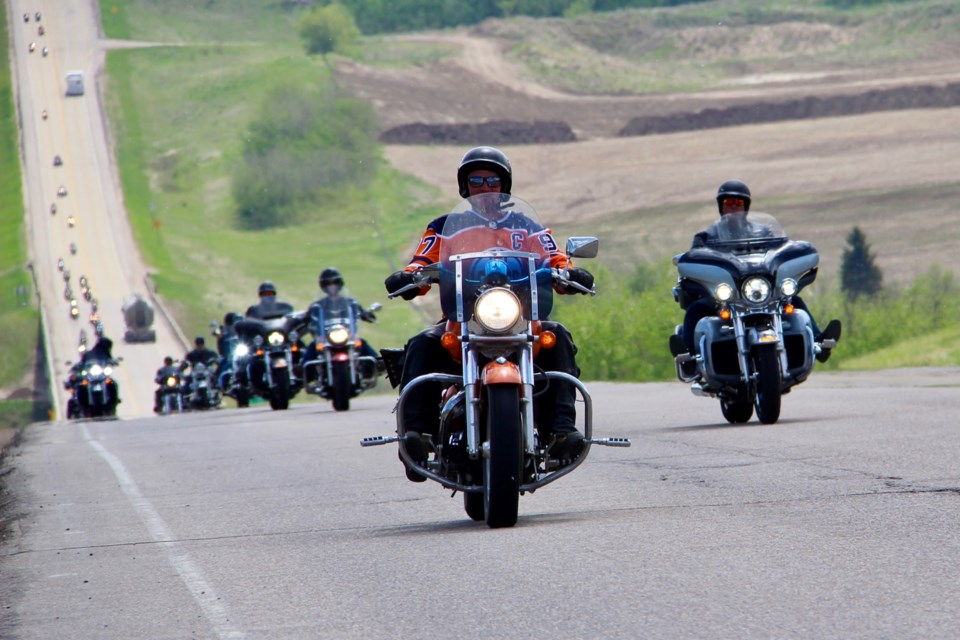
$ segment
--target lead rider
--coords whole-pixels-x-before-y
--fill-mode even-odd
[[[552,380],[546,389],[538,393],[535,403],[535,414],[540,436],[546,442],[554,441],[549,452],[562,460],[574,460],[584,449],[583,435],[576,428],[575,387],[567,381]],[[483,146],[469,150],[463,157],[456,173],[461,197],[466,198],[488,193],[510,194],[512,185],[512,170],[508,158],[497,148]],[[413,378],[430,373],[461,373],[460,365],[453,360],[441,344],[445,318],[410,339],[405,347],[404,364],[400,384],[402,390]],[[447,215],[431,221],[422,235],[415,254],[406,268],[391,275],[385,281],[387,292],[393,293],[417,281],[415,273],[425,266],[438,262],[441,254],[442,232]],[[411,390],[408,397],[404,428],[407,433],[438,435],[440,384],[419,384]],[[558,342],[552,349],[541,349],[535,363],[543,371],[559,371],[578,377],[580,371],[575,358],[577,349],[568,330],[557,322],[543,321],[543,329],[555,333]],[[530,237],[536,235],[547,252],[551,267],[561,269],[568,268],[568,258],[558,249],[550,231],[522,214],[510,214],[498,220],[489,220],[489,227],[521,230]],[[569,267],[567,277],[589,290],[593,288],[594,276],[582,268]],[[414,450],[420,439],[407,437],[408,452],[420,462],[426,459],[426,451]],[[427,292],[429,286],[401,293],[403,299],[410,300]],[[425,481],[423,476],[408,468],[406,477],[415,482]],[[562,288],[556,288],[558,294],[572,293]]]

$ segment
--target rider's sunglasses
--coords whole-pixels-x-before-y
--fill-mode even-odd
[[[468,184],[473,187],[481,187],[485,182],[488,187],[498,187],[501,183],[501,178],[498,176],[481,177],[477,176],[472,176],[467,178]]]
[[[743,207],[745,204],[745,200],[738,198],[722,198],[722,204],[728,206],[732,206]]]

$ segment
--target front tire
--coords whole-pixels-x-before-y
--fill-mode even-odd
[[[511,385],[491,385],[486,388],[486,439],[488,450],[484,458],[484,507],[486,522],[491,528],[510,527],[516,523],[518,515],[519,489],[522,473],[522,437],[519,389]]]
[[[779,354],[776,349],[768,347],[758,350],[755,360],[758,374],[757,379],[755,407],[758,419],[764,424],[773,424],[778,421],[781,408],[781,375]]]
[[[335,411],[345,411],[349,410],[352,391],[352,383],[349,364],[348,362],[337,362],[333,364],[333,387],[332,400]]]
[[[286,370],[282,370],[282,373],[278,373],[274,378],[274,387],[271,391],[270,405],[273,410],[285,410],[289,408],[290,392],[290,379]]]

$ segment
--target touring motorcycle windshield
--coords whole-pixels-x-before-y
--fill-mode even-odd
[[[751,249],[760,249],[781,244],[787,241],[787,236],[782,226],[772,215],[759,212],[748,213],[731,213],[721,216],[719,220],[705,230],[706,236],[706,246],[711,248],[731,250],[736,248]]]
[[[553,299],[551,258],[559,255],[559,250],[551,234],[539,221],[539,217],[531,205],[511,195],[496,193],[483,193],[461,201],[445,218],[441,234],[440,265],[440,293],[442,309],[447,318],[458,319],[468,320],[472,317],[474,302],[479,294],[492,287],[508,286],[521,301],[523,317],[543,319],[550,314]],[[461,298],[458,306],[458,262]]]
[[[315,334],[324,332],[334,325],[346,325],[352,334],[356,332],[356,319],[353,307],[353,298],[343,295],[328,297],[322,299],[311,310],[310,326]]]

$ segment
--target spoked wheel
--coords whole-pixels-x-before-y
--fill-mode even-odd
[[[753,415],[754,407],[754,403],[746,387],[741,387],[738,391],[736,398],[730,401],[721,400],[721,410],[725,419],[732,424],[740,424],[748,422]]]
[[[352,394],[352,384],[349,363],[345,362],[337,362],[333,364],[333,393],[332,398],[335,411],[345,411],[349,410],[350,404],[350,398]]]
[[[781,375],[779,354],[776,349],[768,347],[759,349],[755,360],[758,374],[757,379],[755,404],[758,418],[762,424],[775,424],[779,418],[781,406]]]
[[[289,408],[290,392],[290,381],[286,371],[282,369],[282,374],[277,375],[274,379],[275,385],[271,392],[270,405],[273,410],[285,410]]]
[[[510,385],[491,385],[486,388],[487,399],[486,414],[486,433],[489,450],[484,459],[484,507],[486,523],[492,528],[509,527],[516,523],[518,514],[519,488],[522,475],[522,449],[521,412],[518,388]]]
[[[479,492],[473,493],[467,493],[463,493],[464,507],[465,511],[470,518],[475,521],[482,521],[485,519],[484,494]]]

